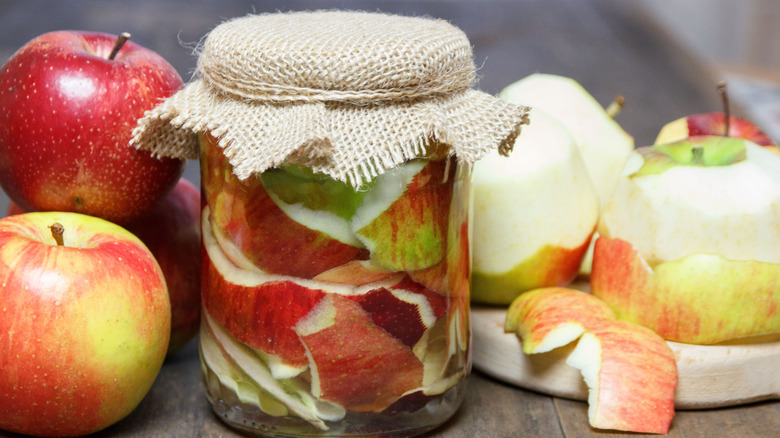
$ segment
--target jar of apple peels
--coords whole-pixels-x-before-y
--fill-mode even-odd
[[[202,369],[208,399],[218,416],[236,428],[266,436],[410,436],[426,432],[449,419],[461,404],[470,370],[469,286],[470,276],[469,233],[470,166],[492,147],[508,153],[527,118],[527,110],[472,89],[474,67],[469,42],[462,32],[444,21],[361,12],[322,11],[247,16],[222,23],[209,33],[201,48],[196,79],[141,119],[134,135],[134,144],[162,156],[199,157],[201,168],[203,252],[202,292],[203,316],[199,340]]]

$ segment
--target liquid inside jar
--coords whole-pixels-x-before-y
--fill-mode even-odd
[[[458,169],[454,159],[416,158],[381,175],[359,189],[303,167],[290,166],[268,170],[242,181],[236,177],[213,137],[201,136],[201,180],[203,196],[203,321],[200,334],[201,365],[210,403],[219,416],[231,426],[265,436],[409,436],[426,432],[446,421],[459,408],[470,369],[468,198],[469,172]]]

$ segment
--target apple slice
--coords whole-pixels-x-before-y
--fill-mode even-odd
[[[351,234],[345,232],[346,222],[332,213],[325,211],[315,213],[295,205],[288,205],[288,212],[294,210],[298,216],[310,213],[309,224],[318,223],[318,228],[310,228],[291,218],[267,193],[260,178],[253,176],[242,182],[233,174],[230,166],[213,137],[204,134],[200,140],[207,143],[201,158],[201,177],[207,203],[210,208],[212,225],[233,242],[252,263],[265,272],[304,278],[311,278],[323,272],[357,259],[367,259],[369,254]],[[335,235],[348,242],[340,241]]]
[[[378,177],[352,219],[352,229],[371,254],[371,260],[380,266],[390,270],[401,271],[420,270],[434,265],[444,258],[447,221],[451,201],[455,167],[447,164],[449,160],[435,161],[421,159],[411,161]]]
[[[525,354],[543,353],[568,344],[576,340],[588,329],[604,320],[615,320],[615,314],[605,302],[585,292],[562,287],[552,287],[533,290],[522,294],[513,301],[508,310],[504,330],[508,332],[516,332],[523,342],[523,350]]]
[[[381,412],[406,393],[422,386],[423,366],[410,348],[373,323],[369,314],[357,303],[342,296],[331,294],[322,299],[307,317],[301,320],[294,328],[306,350],[312,377],[312,393],[318,398],[343,406],[350,411],[365,412]]]
[[[612,320],[604,320],[590,326],[580,339],[576,347],[567,360],[568,364],[580,370],[589,389],[588,402],[588,417],[591,427],[643,433],[667,434],[674,414],[674,397],[678,379],[675,357],[666,342],[650,329],[626,321]]]

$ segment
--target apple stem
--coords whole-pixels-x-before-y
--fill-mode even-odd
[[[723,135],[725,137],[729,137],[730,125],[730,108],[727,90],[727,87],[725,81],[722,81],[718,83],[717,87],[720,94],[723,106],[725,131]]]
[[[108,57],[108,60],[113,60],[119,51],[126,41],[130,39],[131,34],[127,32],[123,32],[118,36],[116,41]]]
[[[625,101],[624,96],[618,94],[608,106],[605,111],[609,117],[614,118],[621,112],[625,105]]]
[[[52,235],[55,241],[58,246],[64,246],[63,233],[64,235],[64,226],[57,222],[56,222],[49,227]]]

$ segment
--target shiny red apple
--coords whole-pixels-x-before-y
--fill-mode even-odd
[[[169,192],[182,174],[186,161],[167,158],[159,159],[129,146],[132,131],[142,114],[182,87],[182,80],[174,68],[158,54],[130,41],[125,42],[111,58],[118,37],[110,34],[72,31],[58,31],[41,35],[21,47],[0,69],[0,184],[12,200],[28,211],[72,211],[100,217],[123,225],[149,210]]]
[[[149,212],[126,225],[126,229],[139,237],[152,253],[163,271],[169,293],[172,317],[171,324],[171,337],[168,350],[169,354],[178,350],[190,341],[198,331],[201,317],[201,300],[200,296],[201,276],[200,219],[200,191],[191,183],[182,177],[171,192]]]

